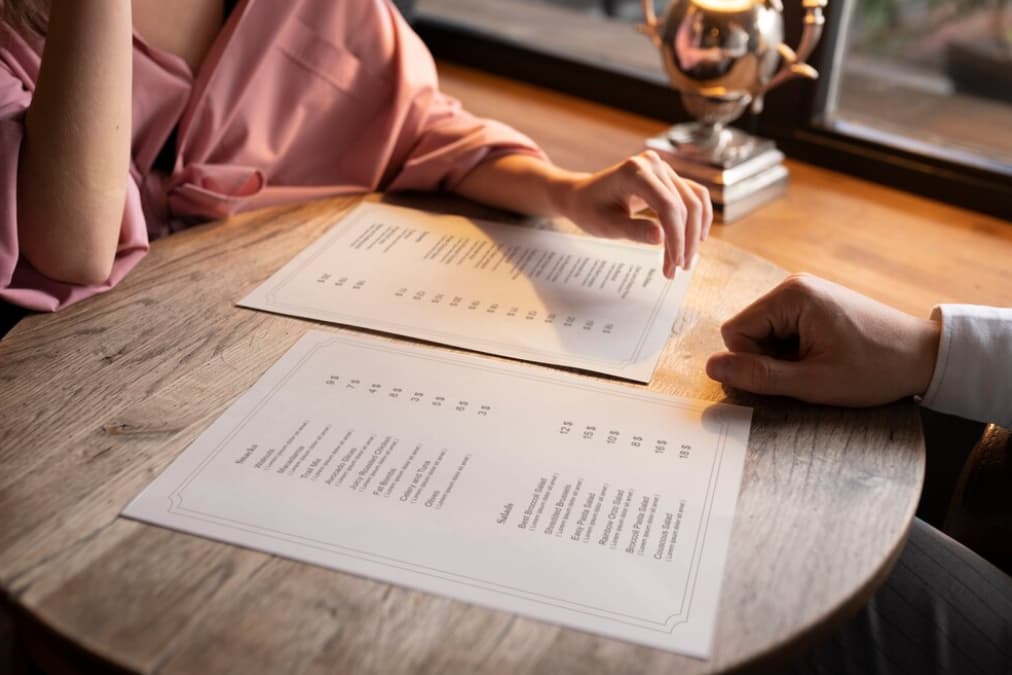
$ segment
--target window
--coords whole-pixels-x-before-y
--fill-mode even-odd
[[[735,124],[770,137],[792,157],[1012,219],[1012,61],[1012,55],[1012,0],[828,0],[826,31],[810,61],[822,74],[816,82],[796,80],[767,95],[766,111],[758,117],[744,116]],[[415,0],[415,26],[437,56],[672,122],[686,119],[679,97],[669,86],[656,49],[635,28],[643,19],[639,0]],[[800,0],[783,0],[788,45],[798,45],[803,13]],[[994,40],[993,61],[980,46]],[[668,0],[653,0],[660,13]]]
[[[921,153],[1012,175],[1012,0],[856,0],[843,18],[841,49],[835,61],[840,65],[832,73],[831,93],[819,121],[826,127]]]
[[[661,70],[661,63],[657,52],[647,39],[636,31],[636,25],[643,20],[640,0],[418,0],[414,12],[426,26],[437,23],[514,45],[527,47],[538,52],[594,66],[663,84],[667,81]],[[660,11],[664,0],[654,0]]]

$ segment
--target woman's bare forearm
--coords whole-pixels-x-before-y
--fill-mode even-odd
[[[539,158],[521,154],[512,154],[498,157],[480,164],[464,177],[455,190],[457,194],[488,205],[530,215],[547,216],[563,215],[564,211],[563,203],[568,195],[570,184],[588,175],[563,170]]]
[[[53,0],[40,75],[25,121],[25,134],[20,156],[18,183],[18,232],[22,255],[39,271],[53,279],[78,284],[100,283],[109,276],[115,255],[123,213],[128,178],[131,138],[132,54],[132,17],[130,0]]]

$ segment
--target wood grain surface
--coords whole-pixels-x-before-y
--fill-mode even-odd
[[[733,400],[757,406],[722,600],[713,661],[701,662],[116,518],[119,510],[314,323],[237,308],[233,303],[326,229],[353,199],[338,199],[300,207],[258,213],[191,230],[156,243],[151,253],[117,290],[53,315],[30,317],[0,344],[0,381],[4,381],[0,490],[0,582],[13,601],[38,624],[117,665],[139,672],[587,672],[710,672],[749,662],[835,623],[860,602],[892,561],[916,504],[924,461],[916,413],[909,404],[861,412],[803,406],[783,401]],[[726,393],[701,373],[704,358],[719,347],[719,322],[783,276],[783,271],[717,239],[709,243],[651,389],[719,401]],[[408,202],[433,208],[434,200],[419,197]]]
[[[1009,271],[989,261],[1011,243],[997,222],[792,163],[793,182],[788,198],[716,233],[707,244],[651,390],[755,406],[754,421],[722,595],[712,661],[703,662],[117,518],[124,506],[314,323],[237,308],[234,303],[327,229],[355,197],[249,214],[163,239],[117,289],[53,315],[29,316],[0,345],[0,589],[49,655],[61,639],[123,668],[138,672],[432,673],[723,672],[772,666],[841,622],[863,602],[892,566],[917,502],[925,462],[916,409],[908,403],[857,412],[732,395],[702,375],[702,363],[720,344],[718,325],[784,276],[786,271],[724,240],[739,240],[797,270],[797,261],[851,285],[872,287],[877,296],[916,311],[936,286],[945,300],[960,288],[938,282],[924,292],[907,292],[932,275],[902,257],[924,255],[934,236],[947,245],[935,254],[956,269],[963,254],[953,242],[992,239],[994,249],[960,272],[981,303],[1012,291],[992,285]],[[590,169],[621,158],[661,125],[455,68],[443,68],[444,86],[474,110],[514,123],[541,140],[560,163]],[[893,235],[866,222],[883,214],[894,215],[903,231]],[[431,209],[446,203],[417,195],[406,202]],[[918,273],[894,289],[910,268]],[[923,242],[909,234],[923,226]]]

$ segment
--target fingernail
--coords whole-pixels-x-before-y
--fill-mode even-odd
[[[721,382],[723,382],[727,374],[727,369],[725,364],[720,360],[712,360],[707,362],[706,367],[706,374],[712,379]]]

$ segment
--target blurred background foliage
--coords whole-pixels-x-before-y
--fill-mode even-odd
[[[939,68],[942,64],[947,46],[953,42],[991,43],[995,49],[1007,50],[1012,55],[1012,0],[856,0],[850,36],[852,50],[863,54],[880,56],[911,65]]]

